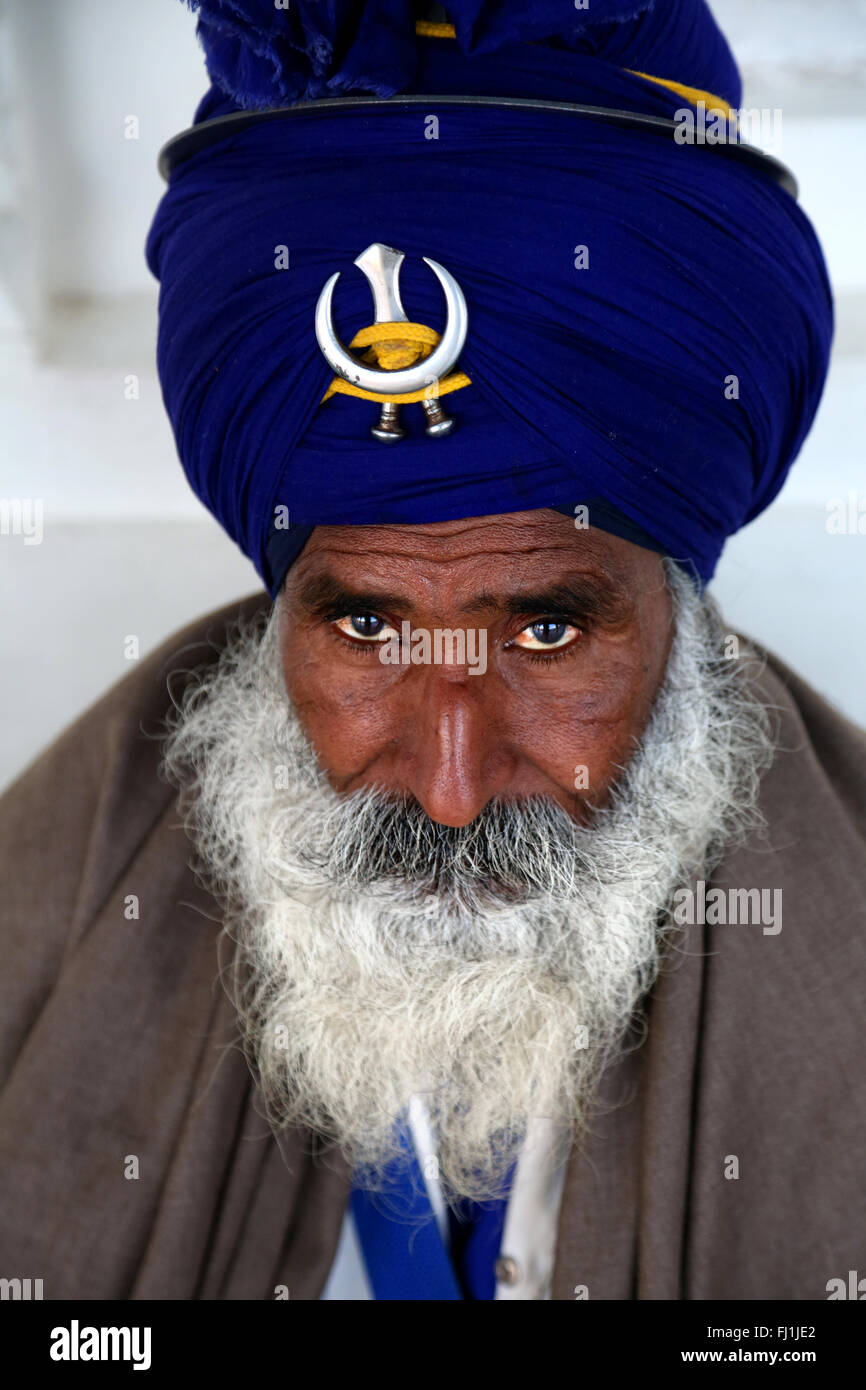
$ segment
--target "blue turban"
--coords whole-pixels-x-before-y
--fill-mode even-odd
[[[750,164],[649,129],[622,127],[548,107],[436,103],[446,95],[522,97],[616,108],[670,118],[688,102],[670,83],[699,89],[737,108],[741,92],[735,63],[703,0],[596,0],[583,12],[560,0],[453,0],[447,10],[457,37],[418,36],[416,6],[397,0],[363,4],[294,0],[287,11],[266,0],[200,0],[199,28],[212,83],[195,120],[343,97],[336,107],[307,105],[228,133],[175,166],[148,236],[147,262],[161,283],[157,359],[163,394],[183,467],[194,491],[253,562],[272,596],[315,525],[418,523],[588,502],[590,522],[673,556],[707,583],[727,539],[775,498],[811,424],[823,388],[832,333],[832,302],[819,242],[791,193]],[[373,320],[369,285],[352,261],[373,241],[402,249],[401,291],[409,319],[442,331],[442,291],[421,257],[440,261],[459,282],[468,304],[469,331],[458,366],[472,383],[442,400],[458,427],[444,439],[428,438],[421,406],[404,407],[405,440],[383,445],[369,434],[380,407],[348,395],[324,397],[333,377],[314,336],[314,311],[324,281],[340,269],[334,312],[343,342]],[[433,94],[419,106],[399,102],[402,94]],[[438,116],[438,139],[424,138],[429,115]],[[396,100],[358,107],[361,94]]]

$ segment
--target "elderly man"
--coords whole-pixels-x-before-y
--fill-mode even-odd
[[[706,589],[725,539],[773,500],[812,420],[825,374],[832,314],[820,251],[785,170],[740,147],[685,147],[672,137],[678,108],[738,103],[737,69],[701,0],[654,8],[598,0],[590,16],[548,5],[453,4],[447,21],[416,20],[413,6],[199,6],[213,88],[192,127],[163,156],[170,183],[147,246],[162,285],[159,368],[181,459],[194,489],[256,564],[267,592],[179,633],[61,737],[2,802],[7,951],[2,1150],[5,1262],[44,1280],[46,1297],[489,1299],[827,1299],[863,1261],[864,1199],[859,1173],[866,1122],[858,1043],[866,948],[863,737],[776,659],[726,628]],[[334,324],[337,313],[356,319],[348,347]]]

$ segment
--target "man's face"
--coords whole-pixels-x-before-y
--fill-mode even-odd
[[[317,527],[289,575],[281,601],[280,642],[287,692],[333,788],[346,793],[373,786],[417,801],[432,820],[456,828],[472,822],[492,799],[552,798],[579,821],[587,820],[586,805],[601,805],[609,788],[631,756],[664,675],[671,637],[671,607],[660,556],[596,529],[576,529],[569,517],[547,510],[422,525]],[[435,631],[467,632],[466,660],[458,664],[446,638],[438,650],[453,660],[381,661],[384,643],[406,633],[429,632],[433,654]]]
[[[324,528],[314,533],[265,625],[240,626],[199,684],[191,680],[165,755],[166,774],[187,787],[203,875],[232,908],[230,923],[244,967],[238,1017],[270,1114],[336,1140],[357,1171],[377,1179],[396,1156],[395,1124],[413,1094],[426,1097],[445,1190],[479,1199],[497,1194],[532,1116],[544,1116],[567,1141],[590,1117],[599,1079],[659,969],[675,890],[714,865],[719,848],[751,821],[771,745],[745,666],[722,658],[723,627],[714,607],[674,565],[602,533],[578,531],[556,514],[527,514],[422,527]],[[440,662],[383,664],[379,637],[406,622],[415,632],[483,624],[488,638],[484,674]],[[588,786],[574,794],[574,768],[588,768]]]

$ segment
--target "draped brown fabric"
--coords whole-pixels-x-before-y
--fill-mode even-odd
[[[157,775],[168,675],[216,659],[228,622],[269,602],[258,595],[199,621],[169,640],[62,735],[0,799],[0,1277],[43,1278],[45,1299],[270,1299],[283,1284],[292,1299],[318,1299],[334,1258],[350,1185],[340,1154],[317,1152],[312,1134],[296,1128],[275,1139],[263,1117],[256,1085],[237,1044],[236,1020],[222,981],[218,905],[194,881],[173,790]],[[759,925],[690,926],[648,1000],[646,1041],[622,1056],[604,1079],[602,1110],[567,1167],[553,1284],[554,1299],[824,1299],[828,1280],[866,1269],[866,1092],[863,1079],[863,1025],[866,990],[866,738],[778,661],[769,657],[760,686],[779,723],[781,749],[761,788],[768,833],[731,852],[712,879],[714,886],[783,889],[783,930],[767,936]]]

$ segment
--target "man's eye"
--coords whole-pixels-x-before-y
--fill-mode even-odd
[[[514,640],[515,644],[523,649],[537,652],[555,650],[570,645],[580,633],[580,629],[574,625],[560,619],[547,618],[533,623],[519,633]]]
[[[345,637],[370,642],[382,642],[393,636],[397,636],[395,629],[383,619],[373,614],[360,613],[345,616],[335,621],[335,626]]]

